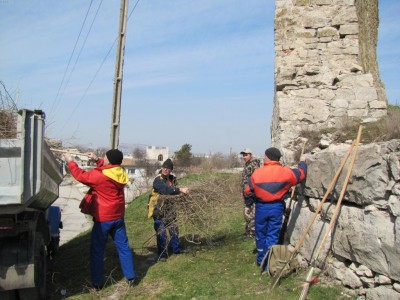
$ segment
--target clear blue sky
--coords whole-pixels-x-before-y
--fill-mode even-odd
[[[192,153],[239,152],[246,147],[252,148],[256,155],[261,155],[270,144],[270,127],[273,104],[274,62],[273,23],[274,6],[272,0],[209,0],[195,1],[177,0],[173,1],[151,0],[130,0],[129,7],[130,17],[127,25],[120,134],[120,143],[123,149],[140,145],[169,146],[171,153],[187,143],[192,144]],[[43,109],[47,116],[46,136],[62,139],[67,146],[77,144],[96,147],[109,147],[114,73],[116,50],[114,42],[117,37],[120,6],[120,0],[94,0],[83,28],[83,23],[91,2],[87,0],[47,1],[0,0],[0,77],[20,108]],[[399,24],[400,0],[381,0],[378,54],[381,76],[386,86],[389,102],[394,104],[399,101],[399,74],[400,38]]]

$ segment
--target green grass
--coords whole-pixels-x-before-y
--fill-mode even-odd
[[[400,106],[396,105],[388,105],[387,115],[375,122],[363,123],[363,130],[361,140],[362,143],[384,142],[394,139],[400,139]],[[334,143],[343,143],[350,140],[355,140],[357,136],[359,127],[361,123],[359,118],[343,117],[336,128],[327,128],[317,131],[302,131],[299,136],[306,138],[307,142],[305,151],[306,153],[317,147],[323,135],[330,134],[331,138]],[[300,157],[300,148],[297,156]]]
[[[185,236],[191,234],[182,229],[180,234],[183,247],[189,250],[187,254],[173,255],[164,263],[155,261],[156,252],[154,232],[152,219],[147,219],[147,204],[148,194],[142,195],[130,203],[126,212],[126,222],[129,240],[130,244],[134,251],[135,268],[139,278],[139,284],[133,288],[128,287],[121,272],[118,256],[111,240],[107,244],[105,263],[106,287],[100,291],[95,291],[88,288],[90,278],[89,269],[89,232],[83,234],[61,247],[59,252],[53,263],[49,276],[49,289],[50,299],[109,299],[153,299],[298,299],[306,274],[293,275],[283,280],[279,286],[271,293],[267,292],[272,280],[266,275],[260,276],[260,271],[255,262],[254,241],[243,242],[242,237],[244,223],[240,195],[235,193],[232,197],[232,201],[225,206],[225,210],[218,213],[230,216],[229,227],[223,226],[220,231],[216,230],[212,245],[204,244],[193,244],[185,241]],[[331,285],[321,279],[320,283],[313,285],[310,289],[308,299],[341,299],[340,288]],[[185,185],[202,178],[207,175],[192,175],[186,177],[184,181]],[[232,180],[237,180],[236,176],[223,174],[222,176],[232,176]]]

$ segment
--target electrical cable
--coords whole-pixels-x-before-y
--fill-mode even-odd
[[[53,111],[55,111],[57,106],[58,106],[60,100],[57,101],[58,97],[64,82],[65,77],[68,71],[70,63],[75,52],[75,50],[76,48],[81,35],[88,16],[90,10],[93,2],[93,0],[91,0],[90,4],[85,16],[84,20],[82,24],[77,38],[68,62],[62,78],[62,80],[59,87],[55,98],[52,106],[50,110],[49,115],[52,115]]]
[[[94,22],[97,18],[98,13],[103,2],[103,0],[101,0],[91,24],[89,29],[87,33],[84,41],[81,47],[77,57],[70,73],[66,84],[61,95],[61,99],[64,94],[67,86],[68,86],[69,82],[74,71],[81,54],[85,46],[89,35],[93,26]]]
[[[96,78],[105,62],[109,55],[111,51],[114,47],[118,39],[119,38],[115,38],[112,44],[96,72],[89,83],[83,94],[65,122],[64,123],[64,124],[68,124],[70,120],[76,111],[79,107],[86,95],[91,86]],[[140,0],[137,0],[135,4],[128,17],[128,21],[132,14],[135,10]]]
[[[112,44],[96,72],[89,83],[89,84],[86,88],[83,94],[80,98],[78,102],[75,106],[72,111],[69,115],[67,119],[67,120],[63,123],[68,124],[74,114],[81,104],[83,100],[86,96],[89,90],[100,71],[109,55],[110,55],[111,50],[113,49],[115,45],[119,38],[115,38]],[[137,0],[134,6],[129,14],[128,19],[128,21],[135,10],[140,0]],[[97,17],[97,12],[96,15]]]

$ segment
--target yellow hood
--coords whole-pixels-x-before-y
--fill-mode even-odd
[[[110,178],[119,183],[123,184],[127,184],[129,181],[128,175],[124,168],[120,167],[113,167],[115,168],[111,168],[102,170],[102,173],[106,176]]]

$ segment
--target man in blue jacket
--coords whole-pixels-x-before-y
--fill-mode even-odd
[[[174,211],[169,211],[168,216],[158,210],[157,205],[159,195],[178,195],[181,193],[188,194],[189,191],[187,187],[176,187],[176,177],[171,174],[173,167],[173,162],[168,158],[162,165],[160,172],[153,182],[153,189],[150,196],[148,207],[148,216],[149,218],[153,217],[155,230],[157,235],[157,246],[159,258],[160,261],[164,261],[168,258],[167,245],[167,237],[166,230],[169,230],[171,247],[174,254],[179,254],[183,252],[179,244],[179,234],[178,227],[176,224]]]
[[[250,178],[244,192],[245,198],[248,202],[252,201],[256,203],[255,218],[255,229],[257,253],[257,264],[260,265],[265,255],[271,246],[278,243],[280,231],[283,221],[283,215],[285,207],[284,200],[288,198],[290,188],[305,179],[307,171],[307,166],[305,160],[305,154],[300,158],[300,162],[297,168],[292,169],[286,166],[282,166],[279,161],[282,155],[277,148],[272,147],[265,150],[264,166],[256,169]]]

